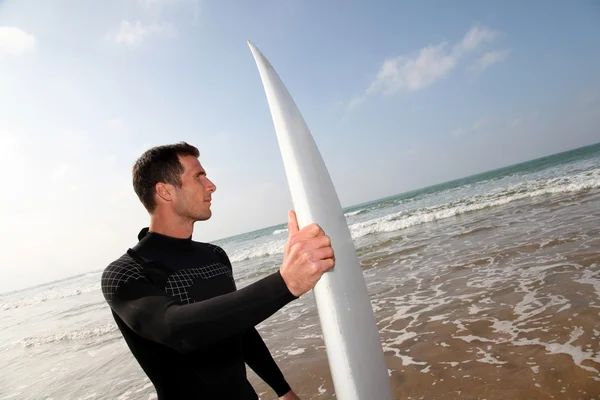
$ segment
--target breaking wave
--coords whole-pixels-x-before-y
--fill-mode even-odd
[[[82,286],[74,286],[58,289],[52,289],[17,301],[0,304],[0,310],[3,311],[32,305],[53,300],[67,298],[77,296],[82,294],[101,290],[99,283],[95,283]]]
[[[28,348],[57,342],[68,341],[83,340],[107,335],[118,330],[117,325],[110,323],[105,325],[91,328],[68,331],[64,331],[54,334],[40,336],[28,337],[23,339],[18,343],[23,347]]]
[[[520,200],[548,195],[578,192],[589,189],[600,188],[600,168],[581,172],[575,175],[548,179],[533,180],[469,197],[456,201],[434,206],[394,213],[381,217],[350,225],[351,234],[354,239],[371,234],[397,231],[422,224],[445,219],[467,213],[501,206]],[[283,253],[284,240],[271,240],[263,244],[238,250],[232,254],[231,260],[235,262],[264,257]],[[273,231],[272,235],[276,235],[287,232],[287,228]],[[358,214],[366,210],[362,209],[354,212]]]

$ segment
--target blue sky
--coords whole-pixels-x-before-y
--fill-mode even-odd
[[[12,278],[0,283],[0,292],[88,271],[101,269],[135,242],[137,231],[147,224],[147,215],[131,189],[130,169],[137,156],[150,146],[185,140],[200,147],[202,162],[217,186],[211,221],[196,225],[195,240],[211,240],[283,222],[291,203],[268,107],[260,79],[246,41],[251,39],[274,65],[300,108],[326,161],[343,205],[347,206],[600,141],[600,6],[595,1],[551,1],[375,2],[142,0],[68,1],[7,0],[0,2],[0,166],[4,172],[0,263]]]

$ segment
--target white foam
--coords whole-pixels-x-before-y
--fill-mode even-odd
[[[272,235],[278,235],[283,233],[287,233],[288,231],[288,229],[286,228],[282,229],[278,229],[272,232]]]
[[[287,354],[292,356],[301,354],[305,352],[305,348],[300,348],[290,351],[288,351]]]
[[[557,313],[564,311],[570,308],[571,306],[571,304],[567,303],[558,310]]]
[[[298,336],[297,339],[299,340],[316,339],[323,339],[323,336],[319,334],[306,334],[308,335]]]
[[[117,399],[118,400],[128,400],[130,395],[132,394],[132,392],[131,390],[127,390],[127,391],[120,395]]]
[[[460,339],[468,343],[475,341],[485,342],[490,343],[495,343],[495,341],[493,340],[477,336],[471,335],[466,335],[464,336],[451,336],[455,339]]]
[[[463,321],[457,320],[453,320],[455,321],[451,321],[457,326],[457,332],[463,331],[467,330],[467,329],[462,322]]]
[[[14,399],[19,397],[22,393],[20,392],[15,392],[17,393],[10,394],[2,398],[2,400]]]
[[[366,211],[366,209],[360,209],[358,210],[357,210],[350,212],[344,214],[345,217],[349,217],[358,215]]]
[[[82,340],[106,335],[118,330],[117,326],[113,322],[99,327],[69,331],[63,331],[58,333],[37,337],[31,337],[25,338],[18,343],[25,347],[32,347],[57,342],[71,340]]]
[[[600,168],[595,170],[565,177],[558,181],[551,179],[543,179],[524,182],[517,185],[495,190],[482,194],[452,202],[416,210],[395,213],[363,222],[357,223],[350,226],[352,236],[356,238],[375,233],[393,232],[425,223],[449,218],[463,214],[504,205],[517,201],[546,195],[576,192],[594,188],[600,188]]]
[[[250,246],[236,251],[231,254],[230,258],[231,262],[239,262],[247,260],[265,257],[271,255],[283,254],[286,239],[282,240],[273,240],[261,245],[255,246]]]
[[[489,310],[489,308],[483,308],[479,307],[475,304],[474,304],[469,307],[469,314],[472,315],[477,314],[483,311]]]
[[[445,320],[451,314],[449,313],[445,313],[447,314],[442,314],[434,316],[429,317],[429,322],[437,321],[441,320]]]
[[[136,390],[135,393],[138,393],[144,391],[149,388],[153,387],[153,384],[151,383],[146,383],[144,386]]]
[[[414,365],[425,365],[428,363],[424,362],[420,362],[414,361],[414,359],[412,357],[404,355],[399,355],[399,358],[401,358],[402,364],[403,366]]]
[[[414,338],[418,335],[417,334],[416,332],[404,332],[396,337],[392,340],[388,342],[388,344],[393,345],[400,345],[406,341]]]
[[[478,351],[477,353],[478,355],[482,355],[484,356],[476,360],[477,361],[482,363],[495,364],[496,364],[500,365],[508,363],[505,361],[501,361],[496,358],[494,358],[492,354],[488,353],[484,350],[478,347]]]
[[[562,344],[556,343],[545,343],[536,338],[537,339],[520,339],[512,343],[515,345],[525,346],[530,345],[539,345],[545,347],[549,354],[566,354],[571,356],[575,364],[581,368],[591,372],[598,373],[600,372],[596,369],[582,364],[583,360],[591,360],[600,363],[600,356],[594,356],[593,351],[584,351],[578,346],[574,346],[569,343]]]
[[[579,283],[591,285],[593,287],[597,297],[600,299],[600,270],[595,271],[591,268],[596,268],[597,266],[596,264],[592,264],[588,269],[584,270],[582,274],[581,278],[574,280],[574,281]]]
[[[309,329],[310,329],[317,326],[317,324],[309,324],[307,325],[303,325],[296,328],[302,330]]]
[[[33,305],[58,299],[62,299],[100,290],[100,283],[95,283],[82,286],[73,286],[57,289],[52,289],[30,297],[25,298],[15,302],[5,303],[0,306],[0,310],[4,311],[16,308]]]
[[[555,343],[547,343],[542,341],[538,338],[530,339],[523,339],[525,338],[516,339],[519,329],[514,326],[510,326],[516,321],[497,321],[493,324],[497,327],[504,324],[503,332],[510,332],[512,337],[507,340],[500,340],[495,343],[502,343],[509,342],[514,345],[521,346],[539,345],[544,347],[549,354],[565,354],[570,355],[577,366],[588,371],[597,373],[600,372],[591,366],[581,365],[584,360],[590,360],[600,364],[600,354],[595,355],[593,351],[584,351],[581,347],[572,345],[573,342],[583,335],[584,331],[582,327],[576,327],[571,331],[569,340],[565,344]]]
[[[448,364],[452,367],[454,368],[455,367],[459,365],[461,363],[457,362],[440,362],[440,364]]]

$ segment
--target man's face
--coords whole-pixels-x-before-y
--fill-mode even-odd
[[[212,214],[210,209],[211,203],[211,195],[216,190],[216,186],[207,178],[206,173],[204,169],[197,158],[192,156],[179,156],[180,162],[184,168],[184,172],[181,176],[181,188],[176,188],[173,198],[174,202],[175,212],[182,217],[191,219],[195,221],[201,221],[209,219]]]

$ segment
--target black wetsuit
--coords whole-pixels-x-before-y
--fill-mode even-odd
[[[114,318],[129,348],[155,387],[159,400],[229,399],[234,400],[258,399],[257,395],[247,379],[245,363],[251,368],[280,396],[286,393],[290,388],[254,326],[259,323],[296,298],[288,289],[278,271],[240,290],[236,290],[230,262],[224,250],[216,245],[169,237],[151,232],[146,227],[139,235],[139,243],[105,269],[102,276],[102,290]]]

